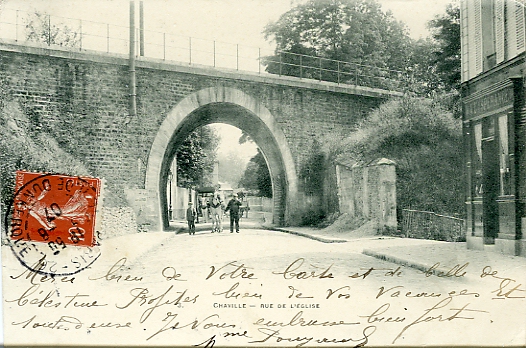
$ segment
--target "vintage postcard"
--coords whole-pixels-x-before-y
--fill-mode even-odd
[[[418,0],[226,0],[222,1],[116,0],[0,0],[0,93],[1,239],[3,343],[6,347],[47,346],[325,347],[526,346],[526,214],[524,210],[524,81],[526,15],[521,1],[464,0],[458,2]]]

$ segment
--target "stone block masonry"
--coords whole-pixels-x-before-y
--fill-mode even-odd
[[[316,142],[323,144],[327,136],[336,139],[349,133],[357,122],[387,98],[399,95],[392,92],[352,86],[339,86],[333,83],[303,80],[297,78],[252,74],[175,64],[139,58],[137,62],[137,117],[129,116],[129,83],[128,62],[125,57],[103,54],[93,54],[64,49],[52,50],[0,42],[0,71],[5,79],[9,94],[18,101],[30,118],[37,131],[46,132],[55,137],[63,149],[84,163],[90,172],[85,174],[106,179],[106,193],[104,203],[106,207],[117,208],[129,206],[126,190],[144,190],[154,140],[164,131],[160,128],[167,117],[179,104],[198,97],[200,91],[209,90],[215,93],[235,93],[227,96],[214,96],[218,100],[234,100],[229,104],[236,104],[237,95],[247,96],[245,106],[254,108],[250,114],[263,110],[270,113],[273,124],[286,141],[277,147],[290,149],[295,175],[308,162],[312,145]],[[179,129],[187,131],[199,124],[187,122],[183,114],[181,127],[166,137],[175,140]],[[229,116],[209,106],[215,122],[229,122]],[[204,111],[200,116],[199,125],[205,124],[207,115]],[[283,185],[295,180],[289,171]],[[283,160],[273,159],[280,154],[269,155],[275,164]],[[260,139],[271,140],[266,132]],[[244,116],[238,115],[240,126]],[[278,204],[289,204],[287,199]],[[292,223],[285,218],[283,224]]]
[[[367,164],[356,164],[349,167],[342,165],[337,165],[336,169],[337,173],[338,193],[340,208],[340,213],[348,213],[351,217],[362,218],[376,222],[380,232],[384,229],[396,229],[397,225],[396,212],[396,177],[395,162],[385,159],[379,159]]]

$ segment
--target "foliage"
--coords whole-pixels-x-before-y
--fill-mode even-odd
[[[26,26],[26,39],[30,41],[46,43],[48,45],[53,44],[68,47],[78,47],[81,39],[80,34],[77,30],[70,27],[62,23],[57,24],[53,23],[49,14],[39,12],[35,12],[28,20]]]
[[[304,183],[304,192],[308,195],[315,196],[319,196],[323,195],[323,185],[327,166],[325,153],[321,150],[321,146],[319,142],[315,140],[313,143],[309,152],[309,156],[303,165],[299,175],[300,180]]]
[[[225,154],[221,153],[217,153],[217,157],[219,164],[219,181],[229,183],[233,188],[237,188],[237,186],[243,174],[246,164],[243,160],[243,158],[239,156],[237,152],[232,151]]]
[[[264,29],[265,39],[276,41],[275,55],[265,58],[266,70],[271,73],[337,82],[365,85],[375,87],[398,89],[402,88],[423,96],[445,93],[450,95],[460,88],[460,12],[458,3],[453,3],[448,6],[445,13],[428,22],[433,37],[414,41],[408,37],[406,27],[400,22],[396,21],[391,13],[382,11],[379,3],[375,0],[310,0],[296,6]],[[460,117],[458,95],[452,109],[456,117]]]
[[[406,70],[410,76],[410,82],[408,85],[408,90],[420,96],[433,96],[441,88],[439,79],[438,79],[434,53],[438,48],[437,42],[429,38],[415,40],[413,43],[408,65]]]
[[[258,190],[258,196],[272,198],[272,184],[270,175],[266,161],[262,153],[258,147],[258,152],[255,156],[251,158],[239,182],[239,187],[242,187],[248,190]]]
[[[307,55],[383,68],[402,70],[408,65],[411,41],[404,25],[395,19],[390,12],[383,12],[379,3],[374,0],[310,0],[305,3],[300,4],[284,14],[275,22],[268,25],[264,30],[265,39],[275,41],[276,45],[275,55],[266,59],[267,72],[292,76],[300,76],[300,59],[305,60],[309,59],[298,55]],[[318,66],[322,64],[324,69],[353,71],[352,75],[340,77],[344,80],[355,80],[354,69],[371,69],[352,65],[348,67],[338,66],[336,62],[323,61],[303,62],[302,65]],[[302,69],[302,77],[318,78],[320,73],[318,69]],[[358,71],[364,75],[382,75],[381,71]],[[334,73],[333,76],[323,76],[324,80],[334,81],[339,78]],[[280,54],[280,52],[288,52],[292,54]]]
[[[177,182],[178,186],[189,188],[201,186],[208,186],[212,184],[212,179],[211,175],[213,171],[215,162],[217,149],[219,142],[219,137],[213,128],[205,126],[191,132],[189,135],[178,149],[176,154],[177,166]]]
[[[246,132],[242,130],[242,133],[238,141],[238,142],[240,145],[244,144],[248,142],[253,142],[252,138]]]
[[[437,48],[434,52],[433,56],[438,78],[444,89],[449,90],[459,90],[461,77],[461,56],[460,21],[460,9],[458,3],[450,3],[446,9],[446,13],[435,17],[435,19],[431,20],[428,25],[432,32],[432,36],[437,44]]]
[[[431,211],[447,215],[464,214],[462,143],[461,124],[438,100],[406,96],[399,99],[394,99],[382,105],[365,119],[350,136],[337,144],[333,142],[330,150],[334,158],[341,162],[346,162],[350,158],[359,162],[366,162],[383,157],[396,161],[397,181],[397,209],[408,208]]]
[[[41,131],[19,106],[17,102],[7,99],[5,95],[0,95],[0,149],[0,176],[1,198],[4,207],[8,206],[14,194],[15,174],[17,170],[54,173],[66,173],[70,175],[90,175],[89,170],[77,159],[63,150],[54,137],[44,131]]]

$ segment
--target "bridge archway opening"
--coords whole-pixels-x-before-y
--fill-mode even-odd
[[[148,163],[146,178],[146,189],[150,192],[154,191],[158,193],[157,200],[157,210],[160,218],[159,225],[165,229],[169,227],[167,188],[170,167],[178,149],[189,134],[200,127],[215,123],[225,123],[240,129],[250,136],[257,145],[265,158],[272,182],[273,202],[273,223],[279,225],[294,224],[294,209],[297,192],[297,178],[293,160],[284,135],[274,118],[267,109],[253,98],[238,90],[222,87],[217,87],[199,91],[179,102],[164,120],[154,141]]]
[[[165,180],[169,175],[170,165],[175,158],[177,152],[186,138],[195,130],[206,125],[221,123],[228,124],[237,128],[243,131],[250,136],[259,148],[265,160],[271,178],[273,197],[273,223],[279,225],[283,225],[285,220],[287,183],[285,179],[286,175],[282,158],[278,147],[275,140],[263,122],[258,117],[239,105],[228,103],[212,103],[201,107],[195,110],[184,119],[180,126],[179,130],[175,132],[172,138],[166,154],[166,161],[168,171],[163,167],[160,177],[161,181],[161,188],[165,188],[164,190],[160,189],[161,195],[161,210],[163,218],[163,225],[166,229],[169,225],[169,206],[166,188],[167,184]]]
[[[214,123],[197,128],[191,133],[192,139],[187,138],[181,147],[178,147],[170,169],[169,182],[166,188],[167,192],[168,215],[171,221],[185,219],[185,210],[190,199],[196,207],[206,205],[214,189],[218,189],[225,204],[231,199],[233,193],[239,193],[244,205],[248,204],[252,208],[249,214],[242,214],[246,218],[250,217],[259,221],[265,216],[264,222],[272,222],[272,208],[273,188],[267,161],[259,147],[253,140],[251,136],[238,128],[225,123]],[[203,149],[204,157],[195,156],[195,141],[199,142],[198,148]],[[203,221],[210,222],[210,218],[203,216]],[[215,152],[215,158],[205,156]],[[246,140],[241,144],[241,138]],[[190,192],[189,188],[195,189]],[[195,162],[199,162],[195,167]]]

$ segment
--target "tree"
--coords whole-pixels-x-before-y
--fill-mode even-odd
[[[460,9],[458,3],[450,3],[446,9],[446,13],[436,17],[427,24],[431,30],[433,39],[437,42],[438,47],[434,54],[434,63],[436,67],[438,77],[443,86],[447,90],[459,90],[461,77],[461,54],[460,21]]]
[[[215,131],[210,127],[205,126],[191,132],[176,152],[177,167],[177,180],[178,186],[189,188],[200,186],[208,186],[212,184],[211,174],[213,172],[217,149],[219,142],[219,137]]]
[[[54,23],[48,14],[39,12],[35,12],[28,20],[26,24],[26,40],[30,41],[46,43],[48,45],[58,45],[68,47],[78,47],[81,39],[79,31],[68,26],[62,23]]]
[[[298,5],[284,14],[274,23],[267,25],[263,32],[267,40],[272,39],[276,44],[275,55],[266,59],[267,71],[275,74],[280,73],[285,75],[318,78],[321,71],[316,68],[300,68],[300,65],[317,67],[321,64],[324,69],[347,71],[350,75],[332,73],[324,71],[323,79],[333,81],[354,81],[357,77],[354,73],[356,69],[363,80],[365,75],[382,76],[388,78],[386,71],[377,68],[388,68],[396,70],[404,70],[409,60],[411,41],[403,24],[395,19],[390,12],[383,12],[379,3],[374,0],[310,0],[305,3]],[[317,60],[299,55],[317,56],[328,59],[367,65],[372,67],[358,67],[354,64],[342,65],[333,61]]]
[[[223,182],[229,183],[233,188],[237,188],[237,186],[243,174],[245,167],[246,163],[243,159],[237,152],[232,151],[225,154],[223,153],[218,153],[219,171],[219,180]]]
[[[272,184],[270,174],[264,157],[262,153],[258,147],[258,152],[255,156],[251,158],[239,183],[239,187],[242,187],[246,189],[251,190],[257,191],[259,196],[272,198]]]
[[[242,133],[238,141],[238,142],[240,145],[244,144],[248,142],[253,143],[253,140],[248,133],[247,133],[243,130],[242,129]]]
[[[264,157],[259,148],[257,148],[257,154],[251,158],[239,181],[239,186],[249,190],[255,191],[257,195],[264,197],[272,198],[272,183],[268,167]],[[241,144],[248,142],[253,143],[253,139],[243,130],[238,142]]]
[[[406,96],[402,98],[389,101],[378,108],[359,124],[356,130],[348,138],[333,144],[331,151],[333,157],[344,160],[350,158],[356,161],[366,162],[383,157],[396,161],[397,183],[397,199],[398,209],[410,208],[451,215],[464,213],[464,193],[462,143],[461,121],[457,119],[442,105],[440,100]]]
[[[432,96],[441,88],[441,84],[437,75],[437,71],[435,61],[434,52],[438,50],[438,44],[430,38],[422,38],[413,42],[412,48],[407,70],[411,77],[412,83],[409,84],[408,89],[417,95],[424,96]]]

